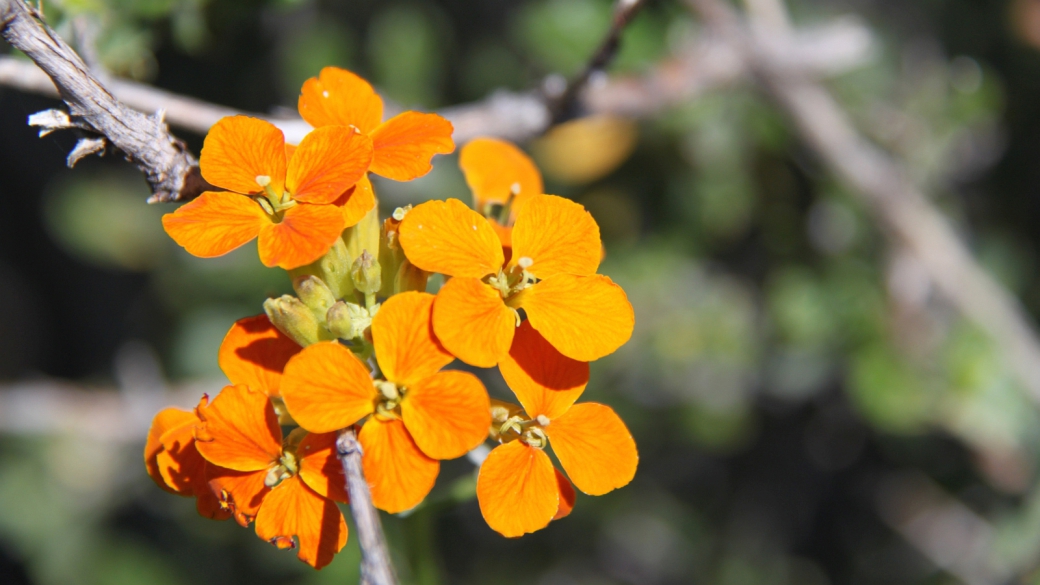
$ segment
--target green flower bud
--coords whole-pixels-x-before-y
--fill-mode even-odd
[[[351,272],[355,288],[366,295],[372,295],[378,292],[381,287],[381,266],[376,260],[375,256],[367,250],[363,250],[360,256],[355,259]]]
[[[330,288],[319,278],[310,274],[293,279],[293,286],[300,300],[309,308],[319,322],[325,319],[326,314],[330,307],[337,302]]]
[[[349,257],[355,261],[367,250],[374,255],[378,253],[379,247],[381,225],[379,219],[377,204],[359,223],[345,230],[342,237]]]
[[[264,309],[271,322],[281,331],[300,345],[304,347],[323,340],[330,340],[335,338],[316,318],[310,308],[297,298],[290,295],[284,295],[277,298],[269,298],[264,303]]]
[[[345,298],[354,292],[353,282],[350,276],[350,271],[352,260],[345,243],[342,239],[337,239],[331,249],[320,259],[309,265],[288,271],[293,280],[301,276],[310,275],[320,278],[326,285],[336,299]]]
[[[373,312],[357,304],[339,301],[328,310],[326,317],[329,329],[334,336],[345,340],[351,340],[362,336],[371,323]]]

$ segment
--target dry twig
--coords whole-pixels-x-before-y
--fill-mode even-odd
[[[33,60],[51,79],[69,108],[69,116],[61,112],[35,118],[43,135],[56,130],[77,129],[88,133],[68,157],[70,166],[87,154],[103,151],[106,141],[123,152],[145,175],[153,191],[151,201],[171,201],[193,198],[207,186],[199,173],[196,159],[188,152],[185,146],[168,132],[161,110],[148,117],[121,104],[98,80],[75,52],[43,22],[36,10],[21,0],[0,0],[0,32],[5,40]]]
[[[362,553],[361,572],[361,585],[395,585],[397,581],[379,515],[372,503],[370,488],[364,478],[362,467],[362,458],[363,452],[354,427],[341,430],[336,443],[337,451],[347,482],[352,514],[354,518]]]

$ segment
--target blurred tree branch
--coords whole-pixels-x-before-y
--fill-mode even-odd
[[[692,9],[699,14],[714,35],[730,44],[764,88],[787,113],[805,141],[836,176],[860,196],[874,214],[885,233],[915,256],[939,291],[964,315],[993,338],[1033,400],[1040,405],[1040,340],[1030,319],[1017,300],[999,285],[976,261],[943,214],[916,187],[890,155],[863,137],[831,94],[805,70],[794,70],[789,66],[794,34],[788,22],[786,10],[780,0],[748,0],[750,20],[745,20],[722,0],[687,0]]]
[[[68,163],[71,167],[80,157],[105,149],[106,141],[125,153],[145,174],[153,192],[152,201],[172,201],[194,197],[207,187],[198,170],[197,161],[181,142],[168,133],[161,109],[150,117],[128,108],[110,93],[75,52],[43,22],[36,10],[21,0],[0,0],[0,33],[6,41],[32,59],[53,81],[60,96],[69,107],[69,115],[55,109],[30,118],[30,124],[40,126],[41,136],[56,130],[76,129],[88,132],[69,155]]]

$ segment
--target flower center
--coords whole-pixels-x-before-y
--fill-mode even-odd
[[[392,382],[384,380],[373,380],[373,384],[378,392],[378,396],[376,400],[376,405],[375,416],[386,421],[400,419],[400,410],[399,406],[407,391],[406,388],[399,386]]]
[[[544,429],[552,423],[549,418],[542,413],[533,419],[528,419],[522,412],[511,416],[508,408],[495,404],[491,409],[492,423],[491,435],[503,443],[518,440],[534,448],[543,449],[548,445],[548,439]]]
[[[298,472],[298,463],[295,454],[289,450],[284,450],[277,464],[270,468],[265,478],[264,483],[266,487],[273,488],[286,479],[290,478]]]
[[[523,257],[519,260],[517,265],[510,268],[508,272],[504,269],[499,270],[498,274],[486,277],[485,283],[497,290],[507,305],[514,309],[519,308],[519,294],[525,289],[537,282],[537,278],[526,270],[532,263],[530,258]]]

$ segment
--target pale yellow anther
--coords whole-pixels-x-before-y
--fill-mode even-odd
[[[521,186],[519,182],[515,182],[510,186],[510,191],[513,196],[516,196],[520,194],[521,190]]]
[[[256,182],[260,187],[264,188],[268,187],[271,183],[271,177],[266,175],[259,175],[254,178]]]
[[[490,411],[492,419],[494,423],[500,425],[506,421],[509,417],[509,409],[503,406],[496,405],[491,407]]]
[[[523,442],[532,447],[542,449],[547,445],[548,441],[544,431],[537,427],[533,427],[524,432],[522,438]]]
[[[402,221],[411,207],[410,205],[406,207],[400,207],[396,208],[392,214],[393,219],[397,221]]]
[[[391,382],[380,380],[376,380],[372,382],[376,388],[385,399],[390,401],[394,401],[400,399],[400,395],[397,385]]]
[[[525,256],[518,259],[517,263],[522,269],[526,269],[533,265],[533,259]]]
[[[543,414],[539,414],[535,419],[540,426],[544,427],[549,426],[550,422],[551,422],[549,418]]]

